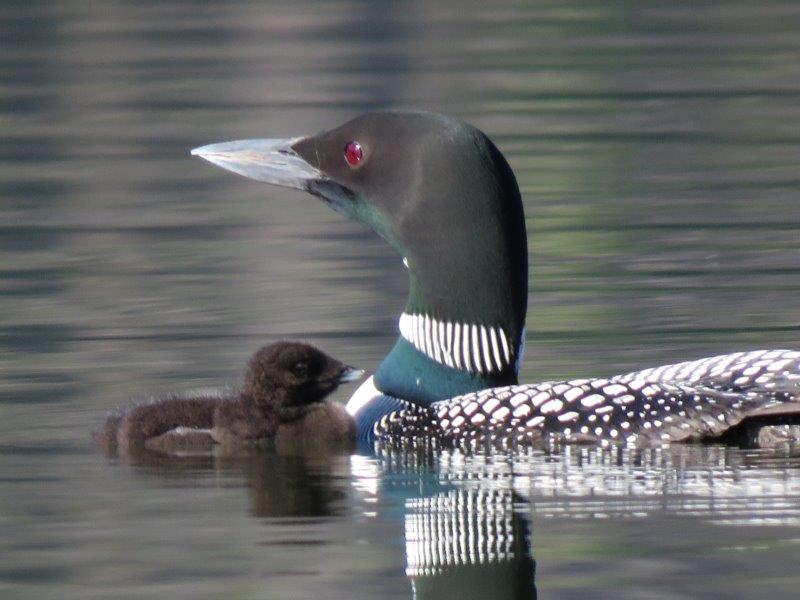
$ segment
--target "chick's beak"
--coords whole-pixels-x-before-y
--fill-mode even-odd
[[[364,370],[345,365],[338,378],[338,383],[344,383],[356,381],[361,378],[364,374]]]

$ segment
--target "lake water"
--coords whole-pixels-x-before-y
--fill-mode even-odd
[[[70,1],[6,0],[0,6],[0,594],[4,598],[532,598],[797,598],[800,583],[800,460],[791,454],[699,445],[641,452],[579,448],[510,456],[378,452],[316,459],[265,454],[237,460],[207,457],[137,461],[107,459],[92,450],[88,434],[112,407],[170,392],[237,383],[248,356],[261,344],[280,338],[310,339],[346,362],[373,370],[392,344],[407,285],[401,259],[372,234],[332,213],[311,197],[235,177],[188,156],[188,149],[211,141],[314,133],[372,108],[414,107],[450,113],[478,125],[498,144],[515,170],[525,199],[532,271],[524,381],[609,374],[717,353],[764,347],[800,348],[800,6],[792,2],[318,2]]]

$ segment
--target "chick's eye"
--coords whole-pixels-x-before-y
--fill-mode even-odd
[[[306,376],[308,372],[308,364],[304,362],[299,362],[294,364],[291,369],[293,374],[297,376],[302,377]]]
[[[356,141],[350,141],[345,144],[344,151],[344,157],[349,166],[354,168],[360,165],[363,158],[363,150],[360,144]]]

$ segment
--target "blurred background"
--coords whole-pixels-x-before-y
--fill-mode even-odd
[[[420,108],[459,116],[485,131],[505,154],[517,175],[525,202],[532,270],[524,381],[608,374],[715,353],[800,345],[800,5],[789,1],[613,2],[602,1],[458,2],[385,1],[265,2],[4,0],[0,7],[0,445],[2,537],[15,557],[0,574],[11,596],[68,590],[84,578],[103,583],[98,598],[120,582],[157,582],[139,592],[186,591],[141,553],[158,537],[145,538],[98,580],[93,567],[119,533],[129,535],[155,513],[166,519],[175,503],[193,502],[199,521],[234,498],[244,504],[242,491],[180,492],[157,479],[156,492],[90,453],[88,433],[109,409],[137,398],[239,381],[245,361],[258,346],[278,338],[310,339],[346,362],[373,370],[392,344],[407,287],[401,259],[373,234],[331,212],[310,196],[237,178],[188,155],[193,146],[237,138],[294,136],[332,127],[364,111],[388,108]],[[396,556],[373,568],[375,577],[402,564],[397,531],[387,536]],[[240,536],[250,527],[246,509],[234,505]],[[407,595],[401,569],[394,584],[399,598]],[[30,542],[34,528],[57,547]],[[349,490],[347,471],[334,470],[334,480]],[[86,539],[85,524],[99,523],[96,538]],[[251,560],[249,541],[236,550]],[[176,554],[186,540],[174,532]],[[209,541],[209,558],[222,552]],[[217,541],[230,530],[208,532]],[[207,556],[185,557],[195,566]]]

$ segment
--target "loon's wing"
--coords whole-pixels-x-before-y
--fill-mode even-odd
[[[410,407],[384,416],[374,427],[378,438],[434,437],[444,445],[472,445],[488,443],[506,446],[537,444],[546,438],[568,442],[589,443],[618,443],[637,445],[694,440],[717,436],[740,422],[748,412],[764,405],[762,399],[705,388],[677,384],[634,382],[628,384],[602,379],[595,379],[493,388],[436,403],[429,407]]]
[[[716,437],[738,424],[749,412],[778,401],[764,401],[761,397],[725,392],[704,387],[667,383],[649,383],[641,380],[624,383],[601,378],[493,388],[435,403],[428,408],[413,406],[384,416],[374,427],[377,438],[410,438],[433,437],[445,445],[470,445],[490,443],[506,446],[536,444],[546,439],[583,443],[619,443],[634,445],[687,441]]]
[[[678,383],[703,386],[708,388],[734,392],[757,391],[764,395],[773,395],[780,400],[786,400],[780,394],[797,395],[800,391],[800,351],[782,350],[758,350],[716,356],[632,372],[612,378],[615,382],[628,383],[635,381]]]
[[[735,441],[766,447],[800,440],[800,405],[796,401],[800,396],[800,351],[776,349],[740,352],[712,357],[633,372],[613,378],[614,381],[628,382],[638,380],[653,382],[680,382],[725,391],[757,395],[765,401],[765,406],[747,413],[744,420],[744,427],[740,427]],[[780,404],[770,405],[767,400],[777,400]]]

